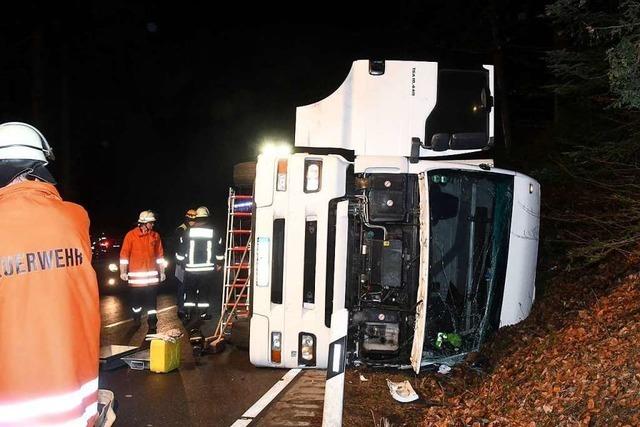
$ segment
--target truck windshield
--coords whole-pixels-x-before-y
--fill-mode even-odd
[[[443,169],[429,172],[428,177],[430,219],[429,269],[424,356],[425,360],[435,360],[458,355],[477,350],[489,331],[498,327],[507,259],[513,196],[513,176],[484,172],[460,171]]]

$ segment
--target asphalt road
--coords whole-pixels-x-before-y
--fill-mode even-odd
[[[322,425],[326,371],[313,369],[301,372],[296,380],[272,404],[269,409],[263,412],[254,422],[255,427],[310,427]]]
[[[207,355],[195,360],[186,336],[181,341],[181,366],[178,370],[165,374],[152,373],[148,370],[138,371],[123,367],[110,371],[100,371],[100,387],[114,391],[118,403],[116,426],[229,426],[237,419],[281,378],[286,371],[274,369],[256,368],[249,363],[247,342],[232,334],[232,341],[221,354]],[[124,345],[143,345],[147,327],[144,317],[140,327],[135,327],[129,316],[126,294],[101,296],[102,326],[101,345],[117,344]],[[171,292],[158,295],[158,333],[175,328],[183,328],[176,316],[175,300]],[[215,328],[214,323],[204,326],[205,331]],[[236,334],[244,337],[248,334]]]

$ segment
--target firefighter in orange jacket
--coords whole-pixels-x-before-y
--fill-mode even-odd
[[[45,167],[53,155],[45,137],[35,128],[25,123],[11,122],[0,125],[0,426],[31,426],[38,425],[93,426],[97,413],[100,319],[98,289],[95,273],[91,265],[91,252],[88,215],[82,207],[62,200],[54,185],[55,181]]]
[[[143,308],[147,310],[148,333],[155,333],[157,324],[157,312],[156,301],[158,284],[165,280],[165,263],[162,244],[159,234],[153,230],[155,222],[155,214],[151,211],[142,211],[139,216],[137,227],[127,233],[123,242],[120,254],[120,267],[121,279],[128,282],[131,300],[131,307],[135,323],[139,326]]]

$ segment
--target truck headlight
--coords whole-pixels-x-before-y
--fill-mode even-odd
[[[316,357],[316,339],[315,335],[308,333],[303,332],[299,334],[299,364],[310,366],[314,366]]]
[[[271,332],[271,361],[274,363],[281,363],[281,332]]]
[[[304,166],[305,171],[304,184],[304,193],[312,193],[320,191],[321,187],[322,167],[322,160],[306,159]]]
[[[119,268],[117,264],[113,263],[110,263],[108,266],[108,270],[112,272],[117,272]]]

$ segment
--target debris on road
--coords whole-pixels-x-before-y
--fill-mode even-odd
[[[441,374],[447,374],[451,371],[451,367],[447,366],[449,365],[442,364],[440,366],[439,364],[438,373]]]
[[[401,382],[393,382],[387,379],[387,383],[391,396],[396,400],[400,402],[405,403],[411,402],[416,400],[419,398],[408,380]]]

